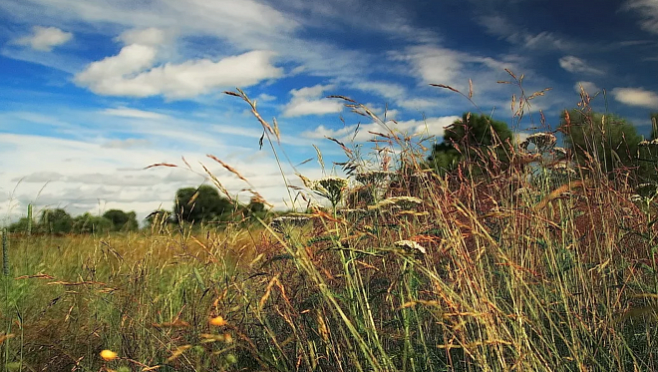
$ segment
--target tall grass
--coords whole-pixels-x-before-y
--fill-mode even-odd
[[[19,323],[10,306],[2,307],[3,324],[16,323],[23,333],[22,355],[16,343],[3,343],[5,370],[120,370],[199,371],[231,370],[280,371],[658,371],[657,292],[655,211],[652,200],[629,201],[633,188],[621,178],[610,179],[596,160],[564,173],[547,158],[557,156],[550,146],[537,157],[512,143],[499,143],[512,165],[495,156],[502,152],[479,149],[453,173],[442,176],[423,168],[427,139],[408,136],[395,130],[395,124],[347,97],[334,97],[383,127],[372,156],[363,158],[356,148],[332,138],[345,152],[344,176],[311,181],[299,175],[306,188],[290,187],[290,200],[319,200],[300,207],[308,211],[247,227],[235,224],[222,231],[178,229],[155,223],[150,232],[91,236],[13,238],[8,262],[12,263],[11,287],[4,286],[6,303],[23,303]],[[262,126],[278,159],[279,128],[265,121],[243,91],[229,93],[244,100]],[[105,349],[114,350],[120,357],[106,362],[98,354]],[[516,109],[513,116],[520,120],[524,112]]]

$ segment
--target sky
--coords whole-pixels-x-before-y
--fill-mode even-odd
[[[137,212],[140,219],[157,208],[171,209],[176,189],[208,183],[204,166],[237,198],[248,202],[251,187],[277,208],[291,207],[283,176],[298,185],[295,170],[312,179],[337,173],[331,162],[345,160],[341,148],[325,137],[362,145],[366,155],[371,147],[369,131],[382,131],[377,124],[353,113],[330,94],[350,97],[390,120],[392,128],[403,133],[429,135],[440,142],[445,127],[467,111],[484,113],[509,124],[522,136],[540,130],[540,110],[552,130],[558,125],[561,110],[577,107],[581,85],[593,98],[594,109],[619,114],[635,124],[641,134],[649,134],[651,110],[658,110],[658,0],[585,1],[539,0],[324,0],[3,0],[0,4],[0,176],[0,222],[12,221],[24,214],[29,203],[42,208],[64,208],[74,215],[89,212],[95,215],[114,208]],[[222,92],[244,90],[270,125],[275,117],[281,132],[278,164],[269,147],[258,148],[263,130],[245,102]],[[512,79],[505,68],[524,78],[523,88],[527,95],[551,87],[544,96],[536,98],[521,123],[516,124],[510,105],[512,95],[520,96],[519,86],[497,83]],[[473,104],[463,96],[428,84],[447,84],[468,95],[470,78],[473,85]],[[206,155],[211,154],[230,165],[250,182],[246,183]],[[174,163],[180,168],[160,167],[143,169],[154,163]],[[321,168],[314,145],[321,151],[325,169]]]

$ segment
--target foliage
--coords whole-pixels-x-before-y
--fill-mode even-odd
[[[102,216],[112,222],[112,231],[136,231],[139,226],[136,217],[136,213],[133,211],[127,213],[121,210],[113,209],[106,211]]]
[[[102,234],[107,233],[114,230],[115,226],[111,220],[105,217],[101,216],[94,216],[89,213],[85,213],[85,214],[78,216],[73,219],[73,232],[80,234],[86,234],[90,233],[97,234]]]
[[[72,231],[74,223],[73,218],[64,209],[59,208],[55,209],[44,209],[41,213],[38,225],[38,231],[42,232],[58,234],[66,234]]]
[[[505,122],[493,120],[482,114],[465,113],[462,117],[447,128],[442,142],[434,146],[427,160],[428,167],[435,169],[440,174],[454,170],[460,162],[467,160],[479,163],[488,161],[492,150],[503,164],[509,163],[509,158],[505,144],[513,138],[512,132]],[[492,149],[496,144],[504,144],[493,149]]]
[[[630,173],[637,182],[646,182],[657,179],[654,167],[655,160],[646,158],[646,153],[641,156],[639,143],[643,140],[633,125],[625,119],[613,114],[606,115],[599,113],[575,109],[564,112],[561,117],[560,130],[565,134],[564,139],[566,146],[572,150],[578,163],[583,164],[591,163],[594,158],[599,170],[613,178],[616,172]]]
[[[174,214],[177,222],[198,223],[221,220],[229,215],[234,209],[232,202],[228,199],[221,196],[216,188],[208,185],[202,185],[197,188],[182,188],[177,191],[174,206]]]

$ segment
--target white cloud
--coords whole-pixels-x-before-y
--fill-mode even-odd
[[[642,28],[647,31],[654,33],[658,33],[658,2],[654,0],[627,0],[624,5],[623,8],[627,10],[635,10],[641,19],[639,23]]]
[[[592,82],[584,81],[578,81],[574,86],[574,90],[578,93],[582,92],[581,91],[581,86],[588,94],[593,95],[601,90],[600,89],[597,85]]]
[[[352,125],[337,129],[331,129],[321,125],[314,130],[301,133],[304,137],[317,139],[326,137],[332,137],[344,141],[348,141],[353,139],[358,142],[367,140],[375,136],[369,132],[387,133],[385,128],[376,123],[365,124],[358,126],[358,134],[354,135],[358,125]],[[408,134],[424,134],[442,137],[444,133],[444,128],[450,125],[461,117],[456,116],[447,116],[443,117],[434,117],[423,120],[418,120],[398,121],[396,125],[392,121],[387,123],[388,127],[397,133]]]
[[[364,81],[360,82],[354,83],[350,86],[356,89],[377,94],[385,98],[397,100],[406,94],[406,89],[398,84],[386,82],[372,81]]]
[[[258,96],[258,99],[261,101],[267,102],[276,100],[276,98],[275,96],[264,93],[263,93]]]
[[[264,80],[276,78],[282,76],[282,69],[273,66],[270,61],[275,54],[267,51],[254,51],[235,56],[227,57],[216,62],[208,59],[191,60],[178,64],[169,63],[153,68],[157,52],[155,47],[138,44],[133,44],[123,48],[118,55],[90,64],[87,69],[76,76],[75,81],[80,85],[89,87],[94,93],[106,95],[143,97],[161,95],[171,99],[188,98],[207,93],[219,88],[230,88],[235,86],[246,87],[256,84]]]
[[[41,51],[50,51],[55,47],[64,44],[73,38],[73,34],[69,32],[65,32],[58,28],[54,27],[49,27],[33,26],[33,34],[20,38],[16,42],[21,45],[28,45],[33,49]]]
[[[320,97],[326,90],[333,89],[334,85],[317,85],[312,87],[306,87],[299,89],[295,89],[291,90],[292,98],[290,102],[283,108],[283,117],[295,117],[309,115],[322,115],[341,112],[344,104],[339,101]]]
[[[37,208],[60,206],[73,214],[88,212],[94,213],[111,208],[135,210],[140,219],[159,207],[170,209],[176,190],[182,187],[195,186],[208,181],[199,163],[203,163],[213,172],[232,195],[239,195],[241,201],[248,202],[250,194],[241,190],[251,187],[205,156],[206,152],[212,152],[221,159],[226,161],[247,177],[256,190],[270,202],[281,208],[286,194],[286,187],[277,168],[276,161],[269,153],[227,146],[221,146],[200,144],[195,151],[174,152],[165,146],[106,146],[94,141],[60,139],[29,135],[0,134],[0,156],[6,157],[10,154],[15,161],[3,169],[4,173],[0,179],[1,201],[7,192],[17,188],[13,198],[0,203],[0,211],[12,220],[24,213],[27,203],[35,203]],[[161,162],[178,163],[180,168],[156,168],[144,170],[144,166]],[[283,163],[285,174],[293,184],[300,185],[292,170]],[[313,179],[321,176],[319,169],[305,167],[304,174]],[[194,168],[194,172],[187,170],[179,155],[183,155]]]
[[[537,33],[530,32],[526,29],[521,29],[511,20],[506,17],[498,14],[488,15],[477,18],[478,23],[490,34],[504,39],[513,44],[532,50],[545,50],[549,49],[553,50],[568,51],[577,50],[581,45],[573,40],[569,40],[552,32],[544,31]]]
[[[612,90],[612,94],[615,99],[620,102],[628,105],[644,107],[654,109],[658,108],[658,94],[655,92],[649,91],[642,88],[616,88]]]
[[[167,118],[169,116],[158,113],[123,107],[117,108],[110,108],[102,110],[101,113],[108,115],[115,116],[136,118],[145,119],[154,119],[154,120]]]
[[[104,148],[108,148],[125,149],[139,147],[144,147],[149,145],[151,142],[145,139],[128,138],[123,140],[115,139],[117,140],[111,140],[101,145]]]
[[[152,27],[144,29],[134,29],[126,31],[115,39],[122,42],[126,45],[137,44],[157,47],[170,41],[172,35],[159,28]]]
[[[460,75],[466,55],[457,51],[440,47],[427,45],[409,47],[404,53],[394,53],[392,56],[394,60],[408,61],[414,70],[422,79],[425,83],[450,84]]]
[[[583,60],[574,56],[565,56],[561,58],[560,57],[559,62],[560,66],[567,71],[574,73],[598,74],[603,74],[602,70],[592,67]]]

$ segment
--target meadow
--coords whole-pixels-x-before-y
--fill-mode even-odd
[[[154,224],[150,231],[62,236],[30,234],[3,234],[8,264],[0,285],[0,364],[4,371],[514,371],[658,371],[658,285],[656,247],[656,209],[651,195],[640,195],[629,177],[611,177],[595,156],[586,162],[558,161],[554,138],[544,132],[520,144],[496,143],[496,151],[478,148],[455,172],[440,174],[424,167],[428,139],[398,134],[390,123],[348,98],[338,96],[354,111],[382,125],[370,152],[362,156],[360,149],[335,141],[345,152],[344,176],[311,180],[299,175],[306,188],[290,188],[302,207],[297,213],[215,228]],[[274,153],[280,128],[262,118],[249,98],[240,91],[228,93],[249,104]],[[583,91],[581,110],[586,114],[588,95]],[[318,205],[304,203],[313,197],[324,202]],[[505,165],[500,158],[501,150],[510,161]],[[210,178],[220,190],[222,180]]]

